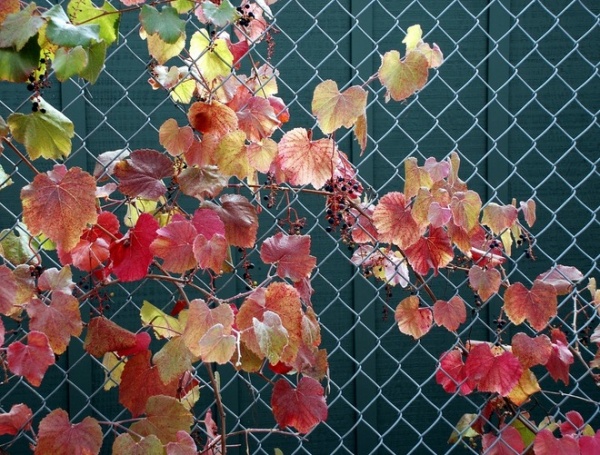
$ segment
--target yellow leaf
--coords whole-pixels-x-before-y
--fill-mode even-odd
[[[411,26],[407,29],[407,33],[405,37],[402,42],[402,43],[406,45],[406,49],[407,53],[413,49],[415,49],[421,41],[422,37],[422,30],[419,24]]]
[[[183,329],[179,320],[167,314],[147,301],[144,301],[140,313],[142,323],[146,326],[152,326],[155,335],[158,339],[163,338],[169,339],[175,336],[182,335]]]
[[[330,134],[342,126],[349,128],[353,126],[359,116],[364,115],[366,106],[367,96],[367,92],[362,88],[358,86],[352,86],[342,93],[338,90],[337,83],[332,80],[326,80],[318,85],[314,92],[312,103],[312,113],[316,115],[320,127],[324,134]]]
[[[233,62],[233,55],[230,51],[225,40],[221,39],[210,40],[209,36],[207,31],[203,29],[194,33],[191,39],[190,46],[190,55],[196,66],[208,84],[218,77],[225,77],[231,73]]]

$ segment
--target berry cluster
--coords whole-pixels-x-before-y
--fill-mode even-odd
[[[361,185],[356,179],[340,177],[328,180],[323,189],[330,194],[327,198],[326,203],[326,219],[329,225],[325,228],[327,232],[333,232],[339,227],[342,241],[348,245],[349,249],[354,250],[354,245],[351,234],[351,226],[354,224],[355,216],[350,209],[363,190]]]
[[[237,24],[243,27],[247,27],[250,24],[251,20],[255,19],[255,15],[250,11],[248,11],[250,8],[250,4],[245,4],[244,7],[240,6],[235,9],[243,16],[239,20],[238,18]]]

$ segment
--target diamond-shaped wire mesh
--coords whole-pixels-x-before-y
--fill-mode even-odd
[[[274,6],[272,65],[279,69],[279,94],[287,103],[292,119],[288,127],[316,125],[309,108],[313,89],[321,80],[335,79],[340,87],[364,83],[377,69],[384,51],[403,48],[401,41],[409,25],[420,23],[427,42],[436,42],[445,53],[445,63],[433,73],[425,89],[402,103],[385,103],[380,83],[369,84],[369,142],[363,157],[349,134],[337,138],[373,197],[403,188],[404,157],[442,159],[456,149],[462,158],[460,176],[487,201],[537,200],[538,220],[534,228],[536,262],[529,260],[522,249],[515,250],[507,268],[508,279],[530,284],[537,275],[558,263],[578,267],[587,278],[600,275],[597,264],[600,252],[598,210],[600,128],[597,121],[600,96],[598,65],[600,58],[600,5],[594,0],[579,1],[475,0],[404,1],[392,0],[279,0]],[[329,418],[304,440],[258,431],[231,440],[233,453],[272,453],[277,446],[287,453],[461,453],[475,450],[462,442],[446,443],[461,415],[481,412],[486,397],[475,394],[466,397],[447,393],[434,381],[438,358],[456,339],[438,328],[418,342],[399,333],[392,313],[405,292],[365,278],[350,262],[351,252],[326,230],[323,201],[309,195],[292,194],[261,213],[261,240],[284,228],[277,221],[292,207],[305,217],[318,263],[313,278],[313,304],[322,324],[322,345],[329,352],[330,376],[327,381]],[[95,86],[78,79],[45,90],[45,98],[75,121],[76,137],[67,165],[93,169],[101,152],[121,149],[158,148],[158,128],[169,116],[185,122],[185,112],[162,91],[152,91],[147,83],[149,56],[138,35],[137,12],[122,17],[119,42],[108,50],[106,67]],[[13,404],[26,401],[35,412],[35,424],[53,408],[64,407],[75,422],[89,415],[106,422],[129,418],[119,403],[116,388],[105,392],[105,372],[99,360],[84,354],[82,338],[73,339],[68,350],[48,372],[41,388],[13,376],[0,387],[0,411],[7,412]],[[270,385],[263,380],[220,366],[220,384],[230,432],[254,428],[275,428],[270,408]],[[573,366],[568,386],[558,387],[547,373],[538,378],[543,390],[526,406],[538,422],[545,417],[564,419],[566,410],[577,409],[594,428],[599,428],[599,393],[588,369]],[[169,310],[178,298],[176,287],[145,280],[129,285],[118,284],[91,296],[80,308],[86,319],[101,308],[106,316],[124,326],[139,329],[139,313],[144,300]],[[509,342],[515,326],[498,327],[500,300],[496,297],[481,307],[471,298],[465,275],[443,273],[427,281],[441,299],[461,294],[469,304],[469,320],[460,330],[460,338]],[[595,349],[585,342],[600,320],[584,295],[561,297],[559,315],[551,323],[566,331],[570,345],[577,348],[586,362],[594,358]],[[0,193],[0,229],[17,230],[22,208],[18,196],[9,186]],[[4,83],[0,84],[0,116],[28,108],[28,91]],[[32,172],[8,149],[0,157],[0,163],[18,189],[33,180]],[[204,440],[202,418],[215,402],[206,373],[200,365],[201,399],[194,409],[199,441]],[[217,279],[216,285],[225,298],[245,289],[245,279],[238,273]],[[24,433],[15,441],[4,438],[9,453],[26,453],[29,435]],[[257,264],[252,277],[260,281],[262,271],[257,251],[247,251],[247,259]],[[52,253],[41,252],[44,267],[61,266]],[[265,45],[252,52],[257,62],[268,60]],[[111,426],[104,426],[106,454],[114,435]],[[7,341],[21,337],[24,331],[17,325]],[[68,2],[40,0],[42,6]],[[88,284],[83,278],[78,285],[84,293]],[[191,16],[189,30],[200,27]],[[44,171],[52,165],[35,162]]]

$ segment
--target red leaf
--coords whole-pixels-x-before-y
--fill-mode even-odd
[[[388,243],[392,243],[404,249],[412,245],[418,241],[421,233],[418,225],[412,216],[410,206],[403,193],[395,192],[390,192],[383,196],[373,213],[373,222],[379,234],[379,241]]]
[[[600,451],[600,430],[598,430],[594,436],[582,436],[579,440],[579,447],[582,455],[597,455]]]
[[[135,281],[141,279],[146,276],[149,266],[152,262],[153,258],[153,254],[150,250],[150,245],[157,236],[158,223],[149,213],[142,213],[139,217],[134,228],[133,228],[120,240],[112,243],[110,247],[110,254],[113,264],[113,273],[122,281]]]
[[[433,317],[432,311],[428,308],[419,308],[419,300],[418,296],[414,295],[406,298],[401,301],[396,308],[395,313],[395,319],[401,332],[405,334],[410,335],[414,338],[417,339],[426,334],[431,328]]]
[[[536,434],[533,447],[535,455],[579,455],[579,446],[577,440],[570,436],[566,436],[559,439],[554,436],[551,431],[547,429],[543,429]]]
[[[228,258],[229,246],[226,239],[222,235],[218,234],[213,235],[208,241],[203,234],[198,234],[195,239],[193,245],[193,253],[198,266],[202,269],[210,269],[218,274],[222,273],[225,260]]]
[[[166,449],[166,455],[198,455],[198,450],[196,444],[193,438],[185,431],[181,430],[176,433],[177,441],[167,443],[165,447]]]
[[[117,354],[121,357],[132,356],[143,352],[147,350],[150,344],[151,340],[150,335],[146,332],[140,332],[135,335],[135,345],[131,347],[116,350]]]
[[[560,431],[562,436],[571,435],[576,436],[578,432],[582,432],[585,426],[585,422],[583,418],[579,412],[575,411],[568,411],[566,415],[567,420],[559,424]]]
[[[475,387],[473,379],[467,375],[462,353],[458,348],[444,353],[440,358],[440,364],[436,373],[436,382],[442,386],[447,393],[455,393],[458,388],[463,396],[471,393]]]
[[[557,301],[556,290],[552,285],[536,280],[533,285],[530,292],[523,284],[517,282],[509,286],[504,294],[504,308],[509,319],[517,325],[521,324],[526,319],[535,330],[539,331],[546,327],[549,320],[557,314]]]
[[[559,329],[555,328],[551,330],[552,349],[549,360],[545,365],[549,372],[551,377],[556,381],[561,380],[565,385],[569,385],[569,367],[574,361],[574,357],[570,350],[564,333]]]
[[[523,453],[525,446],[518,430],[510,426],[504,426],[497,436],[491,433],[484,434],[482,440],[482,449],[486,455],[513,455]]]
[[[250,248],[254,246],[256,239],[256,235],[258,228],[258,219],[256,210],[252,204],[243,196],[235,194],[225,194],[220,198],[221,206],[213,206],[225,226],[225,235],[229,244],[244,248]]]
[[[261,246],[260,255],[263,262],[270,264],[277,263],[277,275],[283,278],[289,278],[294,281],[299,281],[305,277],[309,276],[316,264],[316,258],[310,255],[310,235],[285,235],[280,232],[275,235],[265,240]]]
[[[518,360],[513,354],[498,347],[493,350],[487,343],[482,343],[475,346],[469,353],[465,366],[467,375],[471,377],[475,382],[479,390],[483,392],[499,393],[502,397],[508,395],[520,379],[522,372],[522,368]]]
[[[193,217],[192,222],[198,233],[204,235],[205,238],[210,240],[215,234],[225,235],[225,225],[215,210],[208,208],[200,208],[195,211]]]
[[[427,274],[431,268],[436,276],[440,267],[444,267],[454,258],[454,253],[448,236],[446,232],[443,228],[430,228],[428,237],[420,237],[417,242],[405,249],[405,253],[410,264],[416,273],[423,275]]]
[[[145,411],[147,401],[151,396],[162,395],[175,397],[177,390],[178,380],[173,381],[169,384],[165,384],[160,380],[160,376],[157,368],[151,365],[150,361],[152,354],[148,349],[147,351],[137,354],[130,358],[126,364],[122,373],[119,391],[119,402],[129,410],[134,418],[141,414]]]
[[[446,327],[450,331],[456,331],[460,325],[466,321],[466,308],[464,300],[459,296],[455,296],[448,301],[439,300],[435,302],[433,309],[433,314],[436,324]]]
[[[295,128],[285,134],[281,139],[278,146],[278,155],[277,162],[287,178],[292,185],[311,185],[316,188],[321,188],[332,175],[339,162],[339,154],[334,142],[329,139],[322,139],[315,141],[311,141],[308,131],[302,128]]]
[[[74,454],[99,454],[102,444],[103,434],[100,426],[96,419],[87,416],[82,422],[75,424],[71,424],[67,412],[61,409],[56,409],[41,420],[39,427],[37,445],[35,449],[35,454],[71,455]]]
[[[484,303],[486,301],[492,296],[497,293],[500,287],[502,279],[499,271],[493,268],[489,269],[480,267],[477,265],[473,265],[469,270],[468,277],[469,275],[469,283],[473,290],[475,290]]]
[[[28,346],[19,341],[15,341],[8,346],[7,359],[9,369],[14,373],[27,379],[35,387],[39,386],[49,366],[55,364],[55,357],[46,335],[40,332],[34,331],[30,331],[27,336]]]
[[[558,265],[540,275],[535,279],[554,286],[558,295],[564,295],[570,293],[573,288],[573,283],[577,283],[583,280],[584,276],[577,268],[568,266]]]
[[[46,173],[39,174],[34,178],[32,183],[24,187],[21,192],[21,198],[23,206],[23,219],[31,234],[35,236],[42,233],[52,240],[63,250],[69,251],[77,244],[82,233],[88,224],[93,224],[97,221],[96,200],[96,181],[92,176],[77,167],[67,170],[64,165],[55,165],[53,170]]]
[[[326,420],[328,415],[327,405],[324,396],[324,390],[317,380],[308,377],[304,377],[299,380],[297,389],[293,389],[289,382],[285,379],[281,379],[276,382],[272,392],[271,405],[274,416],[279,426],[283,428],[290,426],[294,427],[301,433],[308,433],[319,423]]]
[[[155,150],[149,149],[133,150],[129,159],[123,160],[116,164],[114,170],[114,174],[120,179],[119,190],[124,194],[131,197],[140,197],[152,200],[158,200],[166,191],[166,187],[161,179],[171,176],[173,173],[173,163],[169,157]]]
[[[512,351],[518,358],[524,370],[536,365],[545,365],[549,359],[552,348],[550,339],[545,335],[540,335],[534,338],[531,338],[524,333],[521,332],[514,335],[512,339]]]
[[[0,435],[8,434],[9,435],[16,435],[19,431],[24,430],[29,431],[31,428],[31,421],[33,414],[31,409],[26,404],[17,404],[12,406],[10,412],[0,414]]]
[[[97,317],[90,320],[88,324],[86,338],[83,347],[88,353],[96,357],[100,357],[108,352],[134,348],[138,341],[135,334],[121,327],[104,317]]]
[[[270,137],[280,124],[280,123],[269,100],[259,96],[253,96],[245,85],[240,85],[232,101],[228,103],[228,106],[235,111],[238,118],[238,126],[246,135],[246,139],[252,142],[259,142],[264,139]]]
[[[7,315],[12,311],[17,298],[18,285],[17,281],[12,272],[5,264],[0,265],[0,313]]]
[[[269,363],[268,365],[269,369],[275,373],[280,374],[286,374],[292,371],[293,367],[279,361],[275,364],[273,364]]]
[[[193,250],[193,245],[197,232],[192,222],[185,220],[171,222],[164,227],[157,230],[157,238],[150,244],[150,249],[153,254],[163,259],[163,267],[168,271],[176,273],[182,273],[195,267],[196,263]]]

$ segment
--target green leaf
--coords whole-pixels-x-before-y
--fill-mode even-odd
[[[187,13],[195,6],[195,2],[192,0],[174,0],[170,2],[171,6],[176,9],[179,14],[183,14]]]
[[[19,52],[13,49],[0,49],[0,80],[4,80],[12,82],[25,82],[30,74],[39,66],[40,52],[41,50],[37,40],[37,36],[33,36]]]
[[[90,24],[97,24],[99,27],[99,37],[109,45],[118,40],[118,34],[120,18],[120,14],[117,14],[118,10],[107,1],[100,7],[95,6],[91,0],[71,0],[67,7],[67,12],[72,23],[76,25],[81,23]]]
[[[0,232],[0,247],[3,252],[2,256],[14,265],[30,263],[38,263],[37,256],[37,251],[33,248],[38,244],[28,231],[26,225],[19,221],[13,230],[5,229]]]
[[[44,23],[44,21],[37,11],[35,3],[30,3],[28,7],[19,12],[7,16],[0,29],[0,47],[4,48],[11,47],[15,47],[19,52],[37,32]]]
[[[87,80],[92,84],[96,82],[100,74],[103,69],[106,56],[106,50],[109,45],[105,42],[100,42],[90,46],[86,51],[88,56],[88,66],[78,74],[82,77]]]
[[[88,53],[80,45],[72,49],[60,48],[56,51],[53,66],[56,76],[59,81],[64,81],[84,70],[88,64]]]
[[[163,41],[169,44],[175,44],[185,33],[185,21],[180,18],[175,8],[165,6],[160,13],[156,8],[147,5],[143,5],[140,15],[140,21],[144,29],[148,35],[158,34]]]
[[[69,156],[71,149],[71,139],[74,135],[74,124],[64,115],[41,98],[38,100],[39,110],[30,114],[14,113],[8,117],[8,123],[14,138],[24,145],[31,159],[35,160],[41,156],[48,159],[58,159]]]
[[[70,47],[70,48],[78,46],[88,47],[92,44],[101,40],[100,35],[100,26],[97,24],[89,24],[77,26],[72,24],[67,15],[60,5],[56,5],[44,13],[43,17],[48,19],[48,23],[46,29],[46,37],[52,43],[59,46]]]
[[[230,23],[233,23],[242,16],[231,3],[229,0],[222,0],[221,4],[217,6],[213,3],[209,1],[205,1],[201,4],[205,17],[217,27],[223,27]]]

